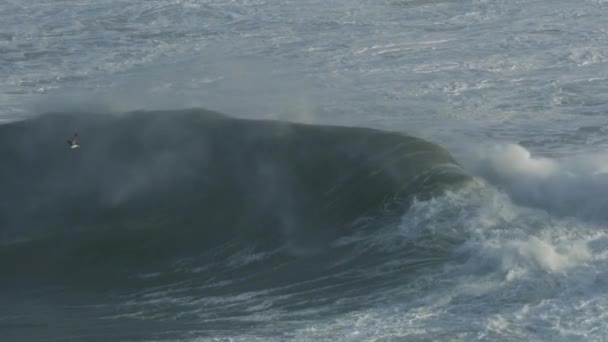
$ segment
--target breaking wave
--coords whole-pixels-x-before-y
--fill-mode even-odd
[[[201,270],[215,264],[224,269],[240,269],[243,274],[269,269],[286,260],[296,260],[303,265],[290,267],[289,277],[272,276],[273,286],[319,276],[324,272],[310,267],[316,263],[327,264],[353,254],[350,248],[336,248],[336,241],[364,232],[375,231],[398,218],[414,200],[424,200],[470,179],[444,149],[426,141],[401,134],[362,128],[306,125],[275,121],[243,120],[204,110],[195,110],[109,114],[54,113],[0,126],[0,153],[2,160],[0,185],[5,195],[0,207],[2,246],[1,271],[13,283],[34,278],[53,282],[68,279],[73,283],[94,285],[104,278],[104,286],[121,286],[123,277],[177,269],[176,263],[187,263],[191,269]],[[64,141],[75,131],[79,132],[81,148],[68,149]],[[137,277],[134,282],[154,281],[160,277]],[[96,276],[84,277],[87,272]]]

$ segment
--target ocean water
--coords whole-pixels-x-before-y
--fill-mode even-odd
[[[608,153],[608,56],[607,1],[598,0],[568,1],[389,1],[140,0],[26,1],[8,0],[0,3],[0,340],[12,341],[519,341],[524,340],[603,341],[608,332],[608,233]],[[77,130],[82,147],[71,151],[64,142]]]

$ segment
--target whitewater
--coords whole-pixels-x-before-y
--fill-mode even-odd
[[[608,138],[608,56],[607,1],[405,0],[268,1],[262,0],[138,0],[26,1],[0,1],[0,340],[17,341],[520,341],[524,340],[603,341],[608,333],[608,233]],[[65,141],[78,131],[81,147],[70,151]]]

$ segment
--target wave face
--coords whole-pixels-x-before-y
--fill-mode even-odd
[[[413,201],[424,200],[469,181],[469,177],[443,148],[418,138],[373,129],[295,124],[286,122],[236,119],[204,110],[139,112],[117,115],[55,113],[0,126],[0,187],[5,195],[0,206],[0,269],[5,293],[20,293],[28,298],[27,289],[46,287],[64,296],[61,302],[95,303],[90,315],[97,319],[120,311],[133,319],[143,306],[156,305],[151,319],[128,328],[137,337],[137,329],[165,331],[176,329],[163,320],[199,307],[213,308],[213,327],[240,322],[244,328],[256,323],[251,319],[244,323],[242,318],[269,305],[268,299],[251,306],[252,297],[266,298],[262,294],[275,290],[273,304],[299,312],[340,300],[335,310],[352,310],[360,296],[374,294],[373,289],[404,281],[394,274],[359,278],[357,274],[406,253],[410,258],[415,249],[392,251],[356,243],[396,222]],[[69,149],[65,140],[75,131],[79,132],[81,148]],[[121,298],[140,309],[122,311],[110,305]],[[170,300],[158,293],[180,293]],[[438,257],[422,253],[413,259]],[[197,326],[205,330],[198,314]],[[16,315],[26,307],[16,306]],[[38,336],[33,328],[30,337]]]

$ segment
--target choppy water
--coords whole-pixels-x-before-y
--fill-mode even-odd
[[[606,141],[608,102],[608,32],[604,24],[608,2],[596,1],[124,1],[27,1],[0,2],[0,120],[10,122],[44,112],[67,112],[71,115],[42,118],[21,132],[3,124],[0,167],[2,256],[0,334],[12,340],[205,340],[209,339],[256,340],[602,340],[607,332],[604,294],[608,279],[605,193],[608,188]],[[237,198],[266,206],[276,205],[287,196],[300,199],[278,207],[299,219],[292,223],[275,213],[262,219],[277,229],[310,224],[317,234],[298,249],[280,238],[287,235],[247,236],[247,241],[219,239],[199,245],[201,213],[216,205],[193,185],[205,184],[205,163],[191,163],[209,151],[202,147],[183,150],[174,147],[197,135],[195,126],[180,128],[175,136],[152,119],[151,128],[131,134],[137,124],[105,126],[76,115],[158,109],[175,110],[200,106],[240,117],[376,128],[409,134],[436,143],[449,152],[474,180],[431,196],[400,196],[398,183],[408,179],[405,170],[389,177],[380,189],[393,200],[373,201],[354,182],[345,188],[356,205],[345,220],[351,229],[321,235],[323,223],[335,227],[342,217],[315,200],[360,167],[350,147],[308,154],[315,146],[293,142],[255,171],[270,183],[286,181],[289,196],[275,189],[270,194],[246,181],[257,180],[248,169],[241,181],[230,175],[230,195],[250,191]],[[317,177],[275,178],[277,165],[297,165],[315,170],[329,164],[320,154],[349,159],[321,182]],[[224,149],[236,158],[223,166],[254,158],[253,145],[239,151],[238,142],[258,142],[256,135],[233,136]],[[229,228],[257,226],[238,219],[259,211],[243,204],[232,221],[218,221]],[[62,148],[74,129],[84,133],[78,155]],[[182,194],[196,195],[197,205],[159,200],[165,195],[178,200]],[[368,166],[391,156],[368,149]],[[77,182],[70,183],[69,166],[78,166]],[[337,146],[344,146],[344,137],[331,135]],[[384,210],[362,215],[379,204]],[[123,144],[138,146],[131,155]],[[312,188],[310,198],[297,196]]]

